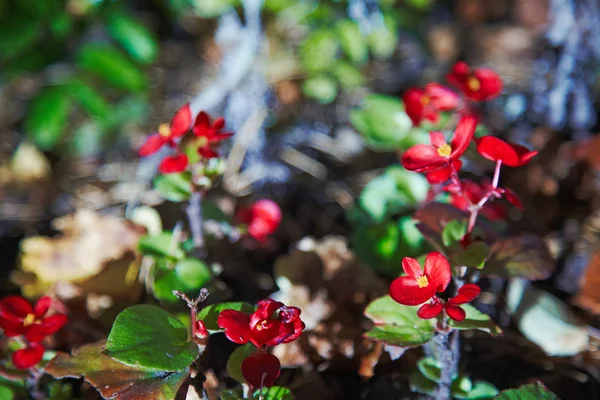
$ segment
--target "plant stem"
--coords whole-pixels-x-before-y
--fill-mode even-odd
[[[452,400],[451,388],[452,382],[457,374],[458,364],[460,356],[459,351],[459,331],[455,330],[451,332],[438,332],[433,340],[434,347],[433,351],[436,359],[441,369],[440,380],[438,384],[438,389],[434,397],[437,400]]]
[[[204,251],[205,242],[203,232],[203,223],[202,202],[203,194],[200,192],[193,192],[186,207],[186,211],[194,245],[194,253],[198,258],[202,258]]]

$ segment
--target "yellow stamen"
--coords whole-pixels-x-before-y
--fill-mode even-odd
[[[452,149],[450,145],[448,144],[444,144],[444,145],[438,148],[437,151],[440,156],[444,157],[448,157],[451,155],[452,151]]]
[[[420,289],[421,288],[426,287],[429,285],[428,278],[424,275],[417,278],[417,283]]]
[[[475,77],[472,76],[468,78],[467,85],[471,91],[476,92],[480,90],[481,86],[481,84],[479,80]]]
[[[26,327],[31,325],[36,322],[36,317],[34,314],[30,313],[31,314],[27,314],[23,321],[23,326]]]
[[[429,96],[423,95],[420,100],[422,105],[425,106],[426,106],[431,102]]]
[[[265,328],[268,323],[266,320],[262,320],[261,322],[256,325],[256,329],[260,331],[261,330]]]
[[[167,124],[160,124],[158,128],[158,133],[162,136],[166,137],[170,135],[170,126]]]

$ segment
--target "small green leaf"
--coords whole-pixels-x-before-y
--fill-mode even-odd
[[[38,147],[43,150],[52,150],[58,143],[67,131],[67,125],[71,102],[69,97],[63,86],[50,86],[43,89],[32,102],[25,121],[25,129],[29,136]]]
[[[449,325],[456,329],[463,330],[475,329],[484,331],[494,336],[502,333],[502,329],[494,323],[489,316],[479,311],[474,307],[468,304],[460,306],[466,311],[466,317],[463,321],[457,322],[459,321],[450,320]]]
[[[365,83],[365,79],[363,75],[360,70],[346,62],[340,61],[335,66],[331,72],[344,88],[349,89],[353,89],[361,86]]]
[[[428,395],[432,395],[438,390],[438,385],[434,382],[428,379],[423,375],[419,372],[415,372],[409,376],[409,385],[411,392],[415,392],[424,394]]]
[[[467,228],[467,222],[464,220],[453,220],[448,222],[444,228],[442,234],[442,241],[445,247],[449,247],[458,242],[463,238],[466,232]]]
[[[174,270],[178,278],[186,285],[186,289],[190,290],[193,289],[198,289],[205,285],[212,277],[209,267],[201,260],[188,258],[180,261],[176,264]]]
[[[31,18],[24,15],[15,15],[11,14],[11,18],[2,18],[3,23],[0,26],[0,60],[7,60],[31,49],[42,34],[43,30],[41,25],[41,21],[33,21]]]
[[[333,102],[337,96],[338,88],[335,80],[325,75],[316,75],[305,80],[302,85],[303,92],[309,97],[323,104],[327,104]]]
[[[198,314],[197,318],[203,321],[208,331],[220,331],[221,329],[217,324],[217,320],[218,316],[221,311],[229,309],[244,312],[249,314],[255,311],[255,307],[249,303],[243,302],[229,302],[225,303],[217,303],[209,305],[203,308]]]
[[[14,397],[14,393],[11,388],[3,385],[0,385],[0,399],[7,400],[12,400],[16,397]]]
[[[192,1],[196,12],[200,16],[206,18],[214,18],[219,16],[231,10],[235,6],[239,3],[239,0],[203,0],[199,1]]]
[[[177,297],[173,294],[173,290],[186,291],[185,285],[177,276],[174,271],[169,270],[158,273],[154,280],[153,291],[154,297],[158,300],[174,303],[179,301]]]
[[[335,65],[337,58],[337,54],[339,47],[339,42],[333,30],[327,29],[320,29],[312,32],[301,44],[299,50],[299,55],[305,69],[309,72],[313,73],[329,71]]]
[[[486,261],[490,255],[490,248],[485,242],[481,241],[476,241],[471,243],[467,248],[457,254],[452,256],[452,260],[455,264],[470,267],[481,269],[483,268]]]
[[[338,22],[335,27],[341,47],[348,57],[353,63],[360,64],[366,62],[368,59],[368,48],[366,39],[363,35],[357,23],[349,19],[345,19]]]
[[[451,387],[453,397],[458,397],[465,396],[471,391],[473,386],[471,381],[468,377],[464,376],[459,376],[453,380]]]
[[[198,347],[194,342],[188,341],[188,329],[178,319],[159,307],[142,304],[127,308],[118,315],[109,334],[104,354],[128,365],[159,369],[166,371],[183,371],[199,356]]]
[[[153,180],[154,188],[161,196],[170,201],[179,202],[187,201],[190,197],[192,192],[191,173],[187,171],[185,172],[159,175]]]
[[[402,326],[386,324],[380,324],[382,325],[377,325],[371,330],[364,334],[366,338],[383,343],[387,345],[405,348],[410,348],[422,346],[431,340],[434,335],[434,327],[430,327],[416,328],[408,326]]]
[[[435,359],[431,357],[423,357],[417,362],[417,366],[420,372],[428,379],[435,382],[439,382],[441,378],[441,371],[440,367]]]
[[[546,388],[542,383],[538,381],[539,382],[523,385],[516,389],[504,390],[493,399],[497,400],[559,400],[558,396],[557,396]]]
[[[253,395],[252,399],[255,400],[263,399],[264,400],[294,400],[295,398],[291,391],[283,387],[273,386],[268,388],[263,388],[260,390],[256,390]]]
[[[156,60],[158,52],[158,44],[153,34],[143,25],[135,19],[124,13],[114,13],[108,18],[107,25],[108,31],[113,37],[136,61],[144,64],[148,64],[152,63]]]
[[[235,349],[230,356],[227,362],[226,368],[229,376],[241,384],[247,383],[243,375],[241,369],[241,365],[244,359],[254,353],[258,350],[253,344],[247,343]]]
[[[491,384],[487,382],[481,381],[476,381],[470,391],[466,395],[462,396],[453,393],[454,397],[461,399],[470,400],[485,400],[494,398],[499,392],[497,388]]]
[[[173,233],[168,231],[165,231],[157,235],[146,235],[141,238],[138,244],[138,250],[144,254],[162,257],[166,257],[174,260],[183,258],[185,254],[180,247],[176,238],[174,238]]]
[[[48,383],[48,390],[49,400],[69,400],[73,399],[73,393],[72,387],[70,383],[65,383],[58,381],[53,381]],[[1,392],[0,390],[0,399],[4,399]]]
[[[116,88],[128,91],[141,92],[146,88],[147,84],[145,75],[118,50],[112,46],[99,44],[88,44],[83,46],[77,55],[77,64],[80,68],[93,74],[101,78],[106,82]]]
[[[372,54],[379,59],[386,59],[393,55],[396,49],[398,42],[398,25],[395,19],[389,16],[384,16],[384,23],[376,26],[368,36],[368,41]]]
[[[84,81],[79,79],[74,79],[68,83],[68,88],[70,96],[89,114],[96,117],[103,118],[109,110],[109,105],[100,93],[93,87]]]

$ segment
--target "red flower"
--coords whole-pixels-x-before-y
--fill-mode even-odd
[[[25,298],[18,296],[9,296],[0,300],[0,328],[2,328],[5,336],[10,337],[24,335],[25,339],[30,342],[39,342],[49,335],[53,334],[63,327],[67,321],[67,316],[62,314],[56,314],[51,316],[45,317],[51,305],[52,299],[46,296],[39,299],[33,308]]]
[[[244,208],[239,211],[237,217],[239,221],[248,225],[248,234],[255,239],[259,241],[265,241],[268,236],[275,232],[281,223],[282,215],[279,205],[274,201],[267,199],[263,199],[255,202],[248,208]]]
[[[448,316],[455,321],[461,321],[465,319],[467,313],[459,306],[468,303],[472,301],[479,296],[481,290],[477,284],[464,284],[458,291],[457,296],[450,298],[447,302],[443,303],[441,299],[436,296],[431,299],[430,302],[422,305],[417,312],[417,315],[422,319],[429,319],[437,317],[444,309]]]
[[[469,180],[461,180],[463,192],[458,191],[452,188],[450,196],[450,203],[457,208],[465,211],[469,211],[472,205],[478,204],[490,190],[494,191],[489,181],[485,181],[481,184],[479,184]],[[487,217],[491,221],[495,221],[503,219],[506,217],[506,210],[502,204],[496,203],[486,202],[481,209],[481,213]]]
[[[461,160],[454,160],[451,164],[441,168],[426,173],[426,178],[430,184],[437,184],[442,183],[447,181],[457,172],[461,169],[463,164]]]
[[[414,88],[410,88],[404,93],[403,98],[406,113],[411,119],[414,126],[419,126],[422,120],[426,119],[432,122],[437,122],[439,118],[439,112],[455,110],[459,107],[460,101],[458,95],[448,88],[436,83],[431,83],[426,85],[424,89]]]
[[[44,347],[39,343],[30,343],[28,347],[15,351],[12,355],[12,362],[15,368],[24,370],[28,369],[32,367],[41,361],[45,352]]]
[[[281,367],[280,362],[276,356],[266,353],[259,352],[249,356],[243,360],[241,367],[242,374],[248,383],[255,388],[269,387],[273,386],[276,380],[279,376]]]
[[[156,153],[160,149],[167,144],[172,147],[176,147],[175,139],[179,138],[185,134],[190,129],[191,123],[191,113],[189,104],[185,104],[174,116],[170,124],[171,125],[161,124],[158,129],[158,133],[153,134],[149,136],[139,150],[138,154],[143,157]]]
[[[500,161],[504,164],[511,167],[519,167],[528,163],[538,152],[529,150],[525,147],[507,142],[494,136],[484,136],[476,140],[477,146],[477,151],[485,158],[492,161]]]
[[[398,303],[412,306],[421,304],[429,300],[434,297],[436,292],[444,292],[451,279],[451,274],[449,262],[440,252],[432,252],[427,255],[425,262],[423,271],[418,261],[412,258],[405,257],[402,262],[402,266],[406,275],[395,279],[390,286],[389,291],[390,296]]]
[[[298,338],[305,326],[300,317],[301,310],[296,307],[287,307],[281,303],[270,299],[266,299],[258,303],[258,307],[256,311],[250,315],[236,310],[222,310],[218,317],[218,325],[225,330],[225,334],[229,340],[239,344],[243,344],[249,341],[258,347],[262,347],[263,345],[272,346],[282,343],[288,343]]]
[[[201,320],[197,320],[195,324],[194,330],[193,332],[195,337],[196,337],[200,339],[205,339],[209,337],[210,335],[203,321]]]
[[[446,143],[446,140],[441,132],[431,132],[430,137],[431,145],[418,144],[408,149],[403,155],[401,160],[404,167],[408,170],[420,172],[430,172],[448,166],[452,162],[459,159],[466,150],[472,140],[477,124],[477,119],[472,116],[468,115],[462,117],[458,123],[450,144]]]
[[[447,76],[448,82],[461,90],[468,99],[475,101],[485,101],[490,100],[496,97],[501,93],[503,86],[502,80],[496,72],[487,68],[479,68],[473,69],[463,62],[457,62]]]
[[[225,121],[222,117],[215,119],[213,123],[210,122],[210,116],[202,110],[198,115],[194,123],[192,130],[195,136],[202,138],[202,140],[198,147],[198,154],[204,158],[214,158],[219,156],[217,152],[211,147],[215,144],[232,136],[234,133],[226,132],[221,132],[225,125]]]
[[[177,154],[173,155],[164,157],[159,166],[159,171],[164,174],[167,174],[183,172],[188,166],[188,159],[187,155],[183,154]]]

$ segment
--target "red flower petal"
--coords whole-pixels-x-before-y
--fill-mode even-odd
[[[291,325],[291,333],[284,339],[279,343],[288,343],[293,341],[297,339],[302,333],[305,328],[305,325],[303,321],[298,318]]]
[[[452,305],[456,305],[465,304],[470,302],[477,298],[481,292],[481,290],[479,286],[475,284],[464,284],[458,291],[457,295],[449,300],[448,303]]]
[[[437,317],[441,313],[443,309],[443,305],[440,301],[437,301],[424,304],[419,308],[417,312],[417,316],[422,319],[429,319]]]
[[[197,116],[192,128],[194,135],[200,137],[205,136],[210,128],[210,119],[209,115],[205,112],[201,111]]]
[[[250,316],[242,312],[234,310],[222,310],[217,319],[218,326],[224,329],[226,337],[233,342],[239,344],[246,344],[250,339],[251,335],[249,326],[250,324]]]
[[[219,157],[219,154],[209,146],[208,145],[197,148],[197,151],[200,156],[207,159],[215,158]]]
[[[447,302],[444,306],[444,307],[448,316],[452,319],[459,322],[465,319],[466,315],[466,313],[460,306],[452,305],[448,303]]]
[[[192,117],[190,108],[189,104],[184,104],[176,113],[172,119],[170,125],[170,138],[177,138],[182,136],[190,129],[192,121]]]
[[[485,101],[490,100],[498,96],[502,92],[503,84],[501,77],[494,70],[486,68],[479,68],[474,71],[474,76],[479,82],[480,87],[478,91],[466,91],[466,95],[473,100],[478,101]]]
[[[33,312],[38,319],[42,317],[46,314],[50,307],[52,303],[52,299],[48,296],[43,296],[35,304]]]
[[[28,315],[28,314],[33,313],[33,309],[30,303],[24,298],[20,296],[8,296],[0,300],[0,319],[4,320],[8,320],[14,322],[20,321]]]
[[[429,135],[430,141],[433,147],[437,149],[447,144],[444,134],[440,132],[430,132]]]
[[[423,269],[417,260],[409,257],[405,257],[402,261],[402,266],[404,271],[406,275],[416,279],[424,274]]]
[[[477,150],[483,157],[492,161],[500,161],[504,164],[511,167],[518,167],[527,164],[537,153],[537,151],[529,151],[526,147],[510,143],[493,136],[485,136],[476,140],[477,144]]]
[[[401,161],[403,165],[407,170],[419,172],[427,172],[443,166],[448,162],[448,158],[440,156],[437,150],[432,146],[422,144],[418,144],[409,148],[402,156]]]
[[[391,284],[389,290],[390,296],[397,302],[404,305],[415,306],[423,303],[434,297],[436,290],[435,286],[430,284],[421,288],[419,287],[415,278],[408,276],[403,276],[394,280]]]
[[[37,343],[32,343],[29,347],[15,351],[12,355],[12,362],[17,369],[21,369],[23,370],[31,368],[42,360],[45,350],[41,344]]]
[[[477,126],[477,118],[471,115],[464,115],[459,121],[456,127],[451,143],[452,152],[450,156],[451,159],[458,159],[467,149],[473,138],[475,130]]]
[[[455,160],[452,162],[452,166],[445,166],[436,170],[431,171],[426,173],[426,178],[430,184],[437,184],[445,182],[449,180],[452,176],[455,171],[459,171],[462,167],[463,162],[459,160]]]
[[[242,374],[248,383],[255,388],[269,387],[273,386],[280,373],[281,366],[278,358],[271,354],[259,352],[251,355],[244,359],[241,366]]]
[[[221,129],[225,126],[225,119],[222,117],[220,117],[215,119],[212,125],[212,128],[217,131]]]
[[[183,154],[176,154],[178,155],[167,156],[162,160],[159,166],[159,171],[164,174],[176,173],[184,171],[187,167],[188,163],[188,159],[187,155]]]
[[[406,113],[410,118],[414,126],[419,126],[423,118],[424,120],[424,107],[422,103],[423,90],[416,88],[408,88],[405,92],[402,98],[404,103]]]
[[[466,80],[470,71],[470,67],[464,62],[460,61],[455,64],[451,70],[447,75],[446,80],[452,85],[458,88],[462,88],[463,84]]]
[[[435,290],[433,291],[441,292],[445,290],[451,279],[451,272],[448,260],[439,252],[432,252],[427,255],[424,266],[424,272],[428,279],[429,285]]]
[[[68,319],[67,315],[61,314],[57,314],[44,318],[40,322],[40,326],[45,335],[51,335],[55,333],[63,327],[67,323]]]
[[[252,216],[253,218],[263,220],[271,226],[271,229],[275,230],[280,223],[282,218],[281,210],[278,204],[272,200],[268,199],[263,199],[255,202],[251,207]]]
[[[520,209],[524,208],[522,201],[518,195],[512,190],[508,188],[505,188],[505,190],[504,194],[506,198],[511,204]]]
[[[458,108],[460,104],[460,99],[458,95],[448,87],[441,85],[437,83],[430,83],[425,86],[425,93],[431,100],[432,104],[434,108],[440,111],[450,111],[454,110]]]
[[[144,157],[155,153],[159,150],[166,144],[168,143],[169,139],[162,135],[158,133],[148,136],[145,142],[138,151],[139,156]]]
[[[201,320],[197,320],[195,325],[194,332],[195,336],[198,338],[203,339],[208,338],[210,334],[207,329],[203,321]]]

